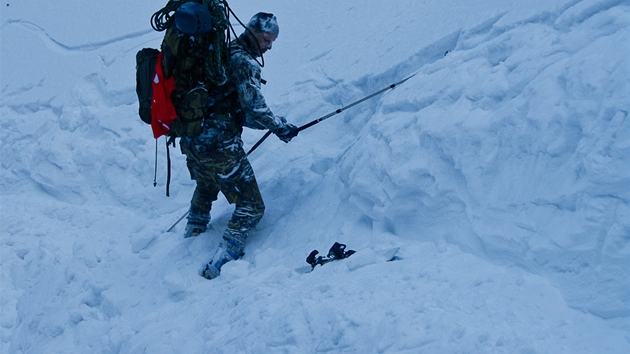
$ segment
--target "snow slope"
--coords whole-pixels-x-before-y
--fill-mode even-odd
[[[182,239],[183,224],[165,232],[186,210],[193,188],[181,154],[174,152],[171,198],[164,197],[164,140],[159,140],[157,188],[153,187],[155,143],[148,127],[138,119],[134,77],[135,53],[144,46],[158,47],[162,36],[150,28],[149,17],[165,3],[153,0],[147,2],[64,0],[31,6],[27,3],[2,2],[0,55],[1,119],[1,353],[347,353],[629,353],[630,125],[630,21],[628,0],[484,1],[481,5],[451,0],[399,1],[395,4],[372,0],[299,2],[284,0],[256,2],[232,1],[233,10],[245,21],[258,10],[277,14],[282,33],[266,57],[264,92],[273,111],[300,126],[415,73],[414,77],[393,90],[304,131],[287,146],[272,137],[250,156],[268,211],[251,237],[244,259],[225,265],[222,276],[210,282],[196,275],[217,244],[233,209],[222,198],[215,204],[211,230],[196,239]],[[325,253],[336,240],[359,252],[351,257],[304,274],[294,272],[313,248]],[[392,247],[401,247],[398,261],[385,263],[378,255]],[[263,132],[245,131],[246,145],[252,146]]]

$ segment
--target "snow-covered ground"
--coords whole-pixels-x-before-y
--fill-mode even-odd
[[[250,156],[268,209],[252,236],[243,259],[226,265],[220,277],[210,282],[197,275],[219,240],[233,208],[222,198],[215,204],[211,230],[195,239],[182,239],[183,223],[165,232],[186,210],[194,187],[181,154],[173,150],[173,179],[170,199],[163,193],[166,176],[164,140],[159,140],[157,189],[153,187],[155,144],[149,127],[139,120],[135,92],[135,53],[143,47],[159,47],[162,33],[152,31],[148,19],[165,1],[67,0],[33,3],[6,0],[1,6],[1,302],[1,353],[629,353],[630,127],[630,0],[491,0],[480,2],[446,0],[234,1],[230,4],[243,21],[258,11],[274,12],[279,18],[281,34],[264,61],[265,95],[273,111],[300,126],[415,73],[405,84],[304,131],[288,145],[272,137]],[[336,240],[359,252],[306,275],[295,272],[313,248],[325,253]],[[398,261],[383,262],[381,251],[400,246]],[[246,130],[244,138],[249,148],[263,133]]]

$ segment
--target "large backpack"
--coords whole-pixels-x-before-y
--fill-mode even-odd
[[[166,194],[169,197],[170,173],[170,159],[168,145],[177,137],[195,137],[201,134],[203,120],[207,115],[207,110],[226,97],[223,88],[227,81],[226,73],[229,59],[229,24],[228,15],[231,11],[225,0],[169,0],[165,7],[153,14],[150,25],[157,31],[166,31],[160,50],[152,48],[143,48],[136,54],[136,88],[139,104],[139,115],[142,121],[152,126],[153,134],[156,139],[163,135],[168,136],[167,144],[167,173]],[[189,26],[191,17],[195,21],[191,8],[199,8],[198,4],[203,5],[209,12],[201,26],[211,23],[210,31]],[[185,22],[177,22],[181,17]],[[156,182],[154,175],[154,187]]]
[[[139,115],[143,122],[151,124],[155,138],[165,135],[172,137],[197,137],[202,131],[202,122],[213,102],[220,100],[222,86],[227,82],[226,71],[229,59],[228,4],[223,0],[169,0],[166,6],[153,14],[151,21],[152,27],[158,31],[166,31],[160,51],[152,48],[144,48],[136,54],[136,90],[139,102]],[[189,21],[192,14],[191,9],[208,9],[206,21],[201,26],[210,24],[211,28],[190,28]]]

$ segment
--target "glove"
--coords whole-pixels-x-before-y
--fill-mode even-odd
[[[289,124],[285,124],[284,126],[273,131],[274,134],[281,140],[286,143],[290,142],[292,138],[293,138],[299,134],[298,127],[294,126],[296,125]]]

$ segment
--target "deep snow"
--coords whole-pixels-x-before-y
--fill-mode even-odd
[[[218,242],[233,209],[221,198],[212,211],[212,229],[196,239],[182,239],[183,224],[165,232],[186,210],[193,188],[181,154],[174,150],[171,198],[164,197],[165,161],[164,141],[159,139],[158,188],[152,187],[155,143],[148,126],[138,119],[134,77],[135,53],[144,46],[158,47],[162,36],[150,28],[149,17],[166,2],[60,0],[36,5],[11,1],[1,3],[1,236],[1,344],[3,353],[313,353],[317,352],[410,353],[629,353],[630,125],[629,0],[486,1],[479,3],[443,0],[385,2],[370,0],[299,2],[284,0],[229,3],[243,21],[259,10],[276,13],[282,31],[266,58],[264,94],[273,110],[299,126],[415,73],[413,78],[393,90],[300,133],[288,146],[272,137],[250,156],[267,206],[265,217],[252,235],[244,259],[225,265],[222,276],[210,282],[197,275]],[[359,253],[305,275],[294,272],[313,248],[323,253],[337,240]],[[398,262],[382,262],[380,251],[401,246]],[[248,148],[263,134],[259,131],[244,132]]]

